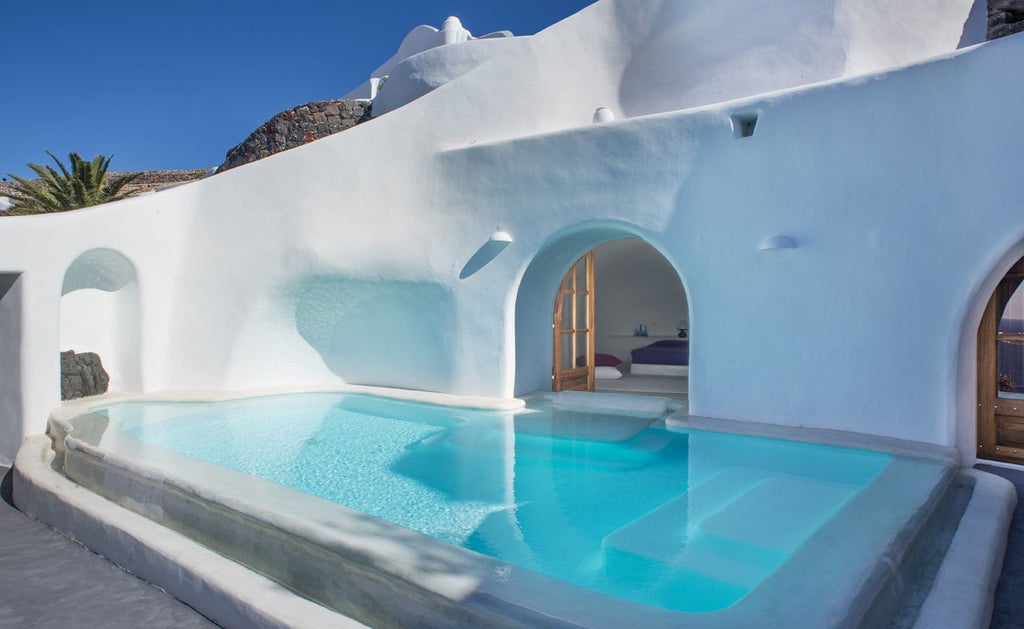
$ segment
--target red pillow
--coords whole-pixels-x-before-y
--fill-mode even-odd
[[[594,366],[597,367],[605,366],[610,367],[615,367],[622,363],[622,361],[613,355],[598,353],[594,357]],[[576,363],[577,366],[585,366],[586,362],[585,356],[578,356]]]

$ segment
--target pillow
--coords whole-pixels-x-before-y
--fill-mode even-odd
[[[622,377],[622,373],[615,367],[611,366],[596,366],[594,375],[595,379],[610,380],[620,379]]]
[[[595,367],[599,367],[603,366],[610,367],[614,367],[622,363],[622,361],[613,355],[598,353],[594,355],[594,363]],[[576,366],[581,367],[586,365],[586,356],[579,356],[576,361]]]

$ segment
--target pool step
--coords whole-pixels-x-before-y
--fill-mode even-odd
[[[856,488],[846,485],[790,476],[770,477],[715,513],[700,521],[698,525],[703,532],[744,543],[788,554],[840,509],[856,492]]]
[[[624,526],[607,536],[604,541],[606,561],[619,563],[637,560],[667,564],[671,570],[697,573],[746,588],[753,587],[774,570],[785,557],[841,507],[857,491],[850,486],[784,475],[767,476],[763,470],[731,468],[693,488],[688,492]]]
[[[685,493],[625,525],[608,535],[604,541],[605,546],[651,559],[657,559],[675,555],[683,550],[689,540],[694,524],[703,520],[764,480],[764,471],[745,468],[730,468],[694,487]]]

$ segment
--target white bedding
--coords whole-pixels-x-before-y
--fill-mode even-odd
[[[688,366],[684,365],[672,365],[633,363],[630,366],[630,373],[640,375],[680,376],[688,376]]]

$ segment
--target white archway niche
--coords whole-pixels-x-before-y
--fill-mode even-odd
[[[91,352],[98,354],[110,378],[110,391],[142,391],[140,310],[138,281],[135,266],[121,253],[108,249],[93,249],[82,254],[69,266],[64,276],[60,306],[60,351],[73,350],[78,353]]]

